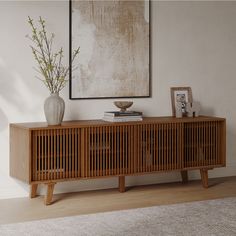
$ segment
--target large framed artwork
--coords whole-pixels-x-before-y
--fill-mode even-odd
[[[135,98],[144,97],[150,97],[151,90],[150,87],[150,51],[149,47],[150,43],[150,33],[149,12],[150,4],[148,0],[127,1],[123,0],[97,1],[99,0],[92,1],[70,0],[70,99],[117,98],[126,98],[131,97]],[[74,60],[72,65],[71,59],[72,51],[80,46],[80,52],[78,57]]]

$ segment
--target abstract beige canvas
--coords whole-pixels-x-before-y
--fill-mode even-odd
[[[146,97],[150,96],[149,67],[149,1],[113,1],[71,1],[71,19],[71,51],[80,45],[80,53],[78,58],[73,62],[73,66],[78,68],[71,72],[70,89],[70,95],[71,99],[91,98],[128,97]]]

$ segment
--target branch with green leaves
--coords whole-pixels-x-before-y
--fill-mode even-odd
[[[34,57],[39,67],[34,69],[42,76],[36,78],[41,80],[46,86],[50,91],[52,93],[56,93],[62,90],[66,85],[68,81],[68,76],[70,67],[64,65],[62,61],[64,56],[64,52],[62,47],[59,51],[53,51],[53,41],[56,36],[52,33],[49,35],[47,34],[45,20],[40,16],[38,22],[39,24],[39,28],[36,27],[32,18],[28,17],[28,22],[31,28],[31,36],[27,35],[26,37],[29,38],[32,43],[30,46]],[[77,49],[73,51],[71,59],[71,66],[73,62],[78,55],[80,50],[79,46]]]

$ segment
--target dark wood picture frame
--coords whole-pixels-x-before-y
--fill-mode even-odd
[[[106,96],[96,97],[98,96],[92,97],[74,97],[73,94],[72,90],[73,84],[73,71],[72,60],[71,62],[73,48],[72,41],[73,36],[72,33],[72,20],[73,22],[72,15],[72,4],[74,0],[69,0],[69,69],[70,67],[69,74],[69,97],[71,100],[90,99],[104,99],[123,98],[147,98],[151,97],[152,92],[151,85],[151,2],[152,1],[148,0],[149,6],[148,11],[149,9],[149,47],[148,51],[149,65],[148,63],[149,70],[148,91],[147,95],[133,96],[132,95],[128,96]]]
[[[192,102],[193,100],[192,94],[192,90],[191,87],[171,87],[170,89],[171,93],[171,97],[172,111],[172,116],[175,116],[176,114],[176,92],[181,92],[179,93],[183,92],[183,94],[187,95],[186,103],[187,102]],[[184,116],[187,114],[183,113]]]

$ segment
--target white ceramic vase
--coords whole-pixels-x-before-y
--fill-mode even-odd
[[[59,93],[52,93],[45,101],[44,105],[44,109],[45,115],[48,125],[60,125],[63,119],[64,115],[65,107],[65,103],[63,99],[59,96]]]

